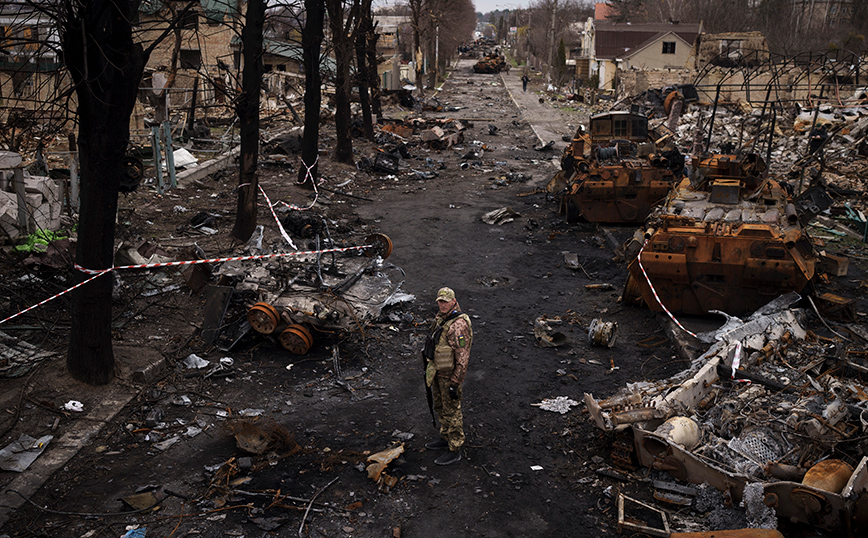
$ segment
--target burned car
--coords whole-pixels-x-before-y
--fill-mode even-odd
[[[664,199],[674,184],[682,175],[685,160],[677,148],[663,136],[649,129],[648,119],[640,110],[610,112],[592,116],[589,124],[590,130],[587,134],[580,128],[564,151],[561,160],[561,169],[548,184],[547,190],[560,199],[560,213],[565,215],[568,222],[574,222],[580,217],[591,222],[620,223],[642,223],[653,207]]]
[[[785,188],[768,174],[766,164],[759,155],[747,153],[740,155],[709,155],[692,159],[692,171],[650,216],[625,250],[630,272],[623,295],[624,302],[648,305],[652,310],[699,314],[717,310],[736,315],[753,311],[773,298],[790,291],[801,292],[814,276],[817,254],[805,228],[808,220],[830,205],[831,200],[820,187],[812,187],[792,201]]]

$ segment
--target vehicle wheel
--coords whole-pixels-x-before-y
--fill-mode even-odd
[[[312,346],[313,342],[312,336],[308,329],[302,325],[296,324],[292,324],[285,329],[281,334],[279,338],[281,345],[290,352],[297,355],[302,355],[308,352]]]
[[[370,257],[377,255],[384,259],[388,258],[392,252],[393,246],[392,242],[389,237],[384,234],[372,234],[365,239],[366,243],[372,246],[365,250],[365,254]]]
[[[269,304],[264,302],[258,302],[248,311],[247,318],[249,324],[255,331],[261,334],[271,334],[277,327],[280,318],[275,308]]]

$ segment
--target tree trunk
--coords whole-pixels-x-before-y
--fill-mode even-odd
[[[137,2],[118,0],[83,0],[77,3],[67,2],[61,30],[65,64],[75,84],[78,103],[77,115],[79,124],[78,143],[81,175],[80,208],[76,262],[80,267],[92,270],[109,269],[113,263],[115,225],[119,187],[123,172],[123,161],[129,141],[129,122],[148,55],[133,39],[130,21]],[[93,385],[106,384],[113,378],[115,364],[111,334],[112,306],[111,302],[113,279],[107,273],[72,292],[72,321],[67,360],[68,371],[74,379]],[[82,283],[89,275],[76,269],[73,276],[74,283]]]
[[[371,96],[372,108],[372,113],[376,116],[378,123],[382,116],[382,108],[380,98],[380,89],[381,81],[378,72],[378,65],[376,51],[376,44],[379,37],[372,25],[367,32],[367,54],[368,76],[369,77],[368,84]]]
[[[264,70],[262,61],[263,41],[262,31],[265,11],[265,0],[249,0],[247,4],[246,21],[241,35],[244,64],[242,75],[242,93],[237,104],[241,138],[240,169],[237,210],[235,224],[231,234],[234,238],[244,241],[250,238],[256,226],[256,204],[258,189],[258,177],[257,173],[259,142],[259,109],[262,75]]]
[[[373,131],[371,103],[368,84],[370,79],[369,70],[377,67],[368,65],[367,60],[367,32],[372,25],[371,0],[362,0],[357,25],[353,36],[356,56],[357,70],[357,75],[356,79],[359,91],[360,103],[362,109],[363,133],[364,138],[373,141]]]
[[[349,39],[344,25],[345,21],[342,6],[342,0],[326,0],[326,5],[329,15],[329,23],[333,44],[336,65],[335,82],[335,115],[334,119],[336,131],[335,158],[338,162],[349,164],[353,162],[352,149],[352,138],[350,132],[350,52]],[[353,15],[347,15],[347,25],[348,27]],[[358,0],[354,0],[354,6],[358,4]]]
[[[320,50],[323,39],[324,11],[323,0],[304,0],[306,17],[301,37],[302,43],[302,51],[305,74],[305,86],[304,102],[305,106],[304,129],[301,147],[301,155],[302,161],[299,169],[298,182],[312,189],[317,177],[318,140],[321,98]]]

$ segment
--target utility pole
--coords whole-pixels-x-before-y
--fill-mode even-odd
[[[548,66],[547,73],[547,83],[551,83],[551,73],[554,63],[554,46],[556,22],[556,18],[558,1],[554,0],[552,12],[551,26],[549,34],[549,39],[547,59]]]
[[[434,87],[436,90],[436,85],[439,79],[439,17],[436,24],[435,45],[435,62],[434,75],[435,73],[434,82]]]
[[[529,37],[530,29],[530,9],[526,9],[527,16],[526,39],[526,70],[528,70],[530,66],[529,60],[530,58],[530,41]]]

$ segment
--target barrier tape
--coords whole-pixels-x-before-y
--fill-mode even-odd
[[[293,210],[305,211],[311,209],[316,203],[318,199],[319,193],[315,179],[312,172],[313,168],[317,165],[319,156],[317,155],[312,166],[307,166],[303,159],[300,159],[302,165],[306,170],[304,179],[296,182],[300,185],[306,182],[309,177],[312,186],[314,190],[315,196],[311,203],[306,207],[297,206],[281,201],[278,202]]]
[[[678,327],[688,334],[696,338],[698,338],[696,334],[686,329],[665,306],[660,299],[646,271],[641,262],[641,256],[648,241],[647,239],[640,249],[637,259],[639,267],[649,286],[654,297],[663,310]]]
[[[360,246],[342,247],[310,251],[298,251],[283,253],[276,253],[261,255],[238,256],[232,257],[191,260],[120,266],[113,266],[112,268],[97,270],[88,269],[74,263],[74,268],[79,271],[92,276],[86,280],[48,298],[0,321],[1,325],[27,312],[37,308],[76,289],[105,274],[115,270],[138,269],[144,269],[162,267],[182,266],[206,263],[220,263],[232,261],[242,261],[293,256],[312,255],[342,252],[372,248],[374,246],[369,244]]]
[[[262,194],[265,199],[269,209],[271,213],[277,224],[279,230],[281,234],[284,239],[292,248],[297,250],[297,248],[285,230],[282,224],[277,216],[275,212],[272,204],[269,198],[262,187],[258,185],[259,190]]]

